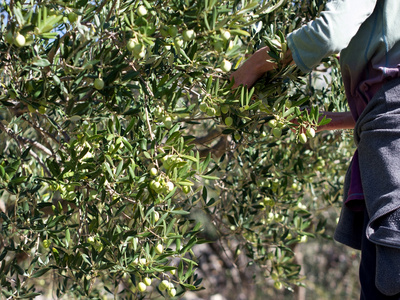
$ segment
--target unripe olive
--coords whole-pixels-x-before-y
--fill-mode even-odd
[[[15,37],[14,42],[16,46],[21,47],[25,46],[26,40],[24,36],[19,33],[17,33],[17,35]]]
[[[158,170],[154,167],[150,169],[150,175],[155,176],[158,174]]]
[[[147,287],[145,283],[141,282],[139,282],[138,285],[138,289],[141,293],[142,292],[146,291]]]
[[[275,281],[274,283],[274,287],[277,289],[282,289],[283,286],[281,282],[279,281]]]
[[[165,186],[165,187],[167,191],[167,192],[171,192],[174,188],[174,184],[172,182],[168,181]]]
[[[151,187],[154,191],[158,192],[161,187],[161,186],[160,182],[156,181],[157,180],[152,180],[150,183],[150,189]]]
[[[316,133],[315,132],[314,128],[310,127],[308,129],[307,127],[306,134],[307,136],[311,138],[314,138]]]
[[[217,116],[221,116],[221,111],[220,107],[216,104],[213,105],[215,106],[213,106],[216,112],[215,115]]]
[[[104,87],[104,81],[100,78],[96,78],[94,81],[94,85],[95,89],[100,90],[102,90]]]
[[[161,35],[165,38],[169,35],[169,30],[168,26],[165,26],[165,25],[161,27],[160,30]]]
[[[49,248],[50,244],[50,241],[46,239],[47,240],[43,240],[43,244],[44,248]]]
[[[172,118],[169,116],[165,116],[164,120],[163,121],[164,124],[166,128],[170,129],[172,126]]]
[[[137,10],[138,15],[142,17],[143,17],[147,14],[147,10],[145,6],[141,5],[140,5]]]
[[[223,114],[227,114],[229,111],[229,106],[228,105],[225,105],[221,106],[221,111]]]
[[[206,114],[211,117],[215,116],[216,112],[216,110],[212,107],[208,107],[206,111]]]
[[[71,13],[68,13],[67,17],[70,22],[73,23],[77,21],[78,17],[79,16],[75,13],[73,12],[69,12]]]
[[[168,295],[171,297],[175,297],[176,293],[176,289],[173,288],[168,290]]]
[[[147,277],[143,279],[143,281],[146,286],[150,286],[152,282],[152,280],[148,277]]]
[[[272,134],[275,136],[273,137],[280,138],[282,134],[282,129],[278,127],[275,127],[274,129],[273,127]]]
[[[196,32],[195,34],[194,30],[185,30],[182,34],[183,38],[185,41],[189,41],[193,40],[196,36]]]
[[[201,104],[200,102],[199,108],[202,112],[206,112],[208,107],[207,103],[203,102]]]
[[[307,137],[305,133],[301,133],[299,136],[299,141],[304,144],[307,143]]]
[[[46,107],[41,105],[40,107],[39,105],[38,112],[41,114],[45,114],[47,110],[47,108]]]
[[[231,70],[232,66],[231,62],[225,59],[224,59],[221,65],[221,70],[224,72],[229,72]]]
[[[156,223],[159,219],[159,213],[156,211],[154,211],[154,220]]]
[[[140,257],[139,262],[141,265],[146,265],[147,263],[147,262],[146,258],[141,258]]]
[[[231,35],[229,31],[223,31],[221,35],[221,37],[224,41],[228,41],[231,37]]]
[[[34,90],[34,85],[32,81],[28,81],[26,87],[28,92],[33,92]]]
[[[163,253],[164,249],[163,245],[162,244],[158,244],[155,249],[156,253],[160,255],[161,254]]]
[[[233,121],[232,117],[228,117],[224,119],[226,120],[224,121],[226,126],[230,127],[231,125],[232,127]]]
[[[133,50],[137,44],[136,40],[132,38],[130,39],[129,39],[126,46],[129,51],[133,51]]]
[[[241,139],[241,134],[237,132],[235,132],[234,137],[235,140],[238,141]]]
[[[186,194],[188,194],[190,191],[190,187],[188,186],[182,186],[182,191]]]
[[[274,128],[277,126],[277,121],[274,119],[270,120],[269,120],[267,124],[268,124],[269,127]]]
[[[269,206],[274,206],[275,202],[274,200],[269,197],[265,197],[263,200],[264,205]]]
[[[183,39],[179,38],[175,38],[174,42],[175,46],[179,48],[183,46],[184,42]]]
[[[274,273],[271,273],[271,279],[275,281],[278,280],[279,276],[276,272],[272,272]],[[272,257],[270,259],[274,258],[273,257],[273,254]],[[273,253],[268,253],[271,254]],[[268,257],[270,256],[269,254]]]
[[[154,109],[154,114],[156,118],[159,118],[163,116],[164,110],[161,106],[157,106],[155,110]]]
[[[133,49],[132,50],[135,55],[137,55],[143,52],[144,52],[145,48],[143,44],[139,43],[134,42],[136,43],[133,45]]]
[[[159,285],[159,290],[161,291],[165,291],[169,286],[169,282],[167,280],[163,280]]]
[[[307,242],[308,238],[308,236],[304,235],[302,236],[301,237],[299,242],[301,243],[303,243]]]
[[[136,59],[140,59],[146,56],[146,48],[142,45],[144,44],[136,44],[133,48],[132,53],[133,51],[133,55]]]

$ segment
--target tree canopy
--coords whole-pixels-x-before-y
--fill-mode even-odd
[[[320,120],[319,110],[340,111],[346,109],[336,56],[329,57],[311,74],[303,74],[293,66],[283,66],[280,61],[287,49],[285,35],[318,15],[326,1],[244,0],[227,1],[207,0],[121,0],[117,1],[101,0],[43,1],[9,0],[1,6],[0,69],[0,199],[1,213],[0,270],[1,292],[7,299],[34,298],[45,290],[43,280],[52,282],[53,296],[95,299],[111,295],[129,299],[147,299],[159,297],[179,297],[187,291],[202,290],[202,278],[197,272],[200,260],[193,249],[198,245],[218,241],[222,247],[220,251],[234,266],[240,258],[248,265],[255,264],[260,277],[274,285],[276,289],[292,289],[301,283],[300,268],[293,255],[296,245],[316,235],[326,236],[325,228],[330,221],[324,208],[338,203],[347,160],[350,155],[351,143],[345,135],[333,132],[315,135],[314,128],[327,120]],[[270,54],[280,67],[268,73],[251,89],[240,87],[234,90],[228,76],[250,53],[266,44],[270,47]],[[328,161],[336,167],[326,167]]]

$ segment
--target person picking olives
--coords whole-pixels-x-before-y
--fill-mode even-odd
[[[400,32],[399,28],[400,0],[328,0],[325,9],[320,16],[287,36],[288,51],[283,63],[294,63],[304,72],[309,72],[320,63],[323,58],[336,53],[340,53],[340,66],[350,112],[335,113],[325,112],[326,117],[332,119],[329,124],[319,127],[316,131],[338,129],[354,129],[354,136],[357,148],[347,172],[344,188],[344,200],[340,219],[334,237],[339,242],[361,251],[360,274],[361,292],[360,299],[400,299],[400,133]],[[268,48],[262,48],[256,52],[238,69],[231,75],[235,87],[242,85],[251,86],[266,72],[276,67],[268,54]]]

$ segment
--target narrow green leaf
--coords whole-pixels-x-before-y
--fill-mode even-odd
[[[39,270],[32,275],[31,278],[36,278],[40,277],[46,273],[51,269],[50,267],[46,267],[44,268]]]
[[[197,239],[195,236],[191,238],[187,244],[181,251],[182,254],[186,253],[189,249],[191,249],[196,243]],[[190,263],[190,260],[189,261]]]
[[[18,23],[19,23],[19,24],[22,28],[24,24],[25,26],[25,20],[23,16],[20,8],[15,5],[13,7],[13,11]]]
[[[324,116],[322,120],[318,123],[318,127],[319,126],[325,125],[330,123],[332,119],[328,118],[325,116]]]
[[[135,118],[131,118],[131,119],[126,129],[125,130],[124,135],[127,135],[131,130],[136,123],[137,120]]]
[[[4,168],[2,168],[4,167],[0,165],[0,177],[4,179],[7,179],[5,177],[6,173]]]
[[[182,155],[179,157],[187,159],[196,163],[198,162],[198,159],[192,156],[186,155]]]
[[[104,161],[103,165],[106,169],[106,171],[110,174],[108,175],[112,178],[114,178],[114,175],[110,167],[109,163],[105,162]]]
[[[205,175],[200,175],[202,178],[212,180],[219,180],[220,178],[215,176]]]
[[[209,76],[207,80],[206,89],[207,92],[210,93],[211,93],[212,84],[213,78],[212,76]]]
[[[50,65],[51,63],[46,59],[35,59],[34,61],[33,59],[33,63],[35,66],[42,67],[46,67]]]
[[[218,12],[217,13],[217,8],[215,6],[213,7],[212,16],[211,29],[214,30],[215,28],[217,18]]]
[[[130,144],[128,140],[124,137],[122,138],[122,142],[124,145],[128,150],[128,151],[132,151],[133,149],[132,145]]]
[[[208,14],[206,13],[204,13],[204,22],[208,30],[211,30],[211,28],[208,21]]]
[[[231,28],[230,33],[234,35],[245,36],[250,36],[252,35],[248,32],[240,29],[232,29]]]
[[[245,95],[245,90],[248,88],[242,87],[241,86],[241,90],[240,103],[243,108],[245,106],[244,102],[245,104],[245,99],[244,101]]]
[[[285,118],[295,112],[296,108],[295,107],[291,107],[291,108],[285,111],[282,116]]]
[[[118,177],[121,173],[123,169],[124,163],[124,162],[125,161],[121,160],[117,167],[117,169],[115,175],[116,176]]]
[[[71,236],[70,237],[70,232],[69,228],[67,228],[65,234],[65,238],[68,245],[70,244]]]
[[[50,16],[46,16],[48,17],[44,18],[40,25],[40,27],[38,27],[39,31],[41,34],[49,32],[54,29],[59,22],[63,19],[63,16],[61,15],[52,15]]]
[[[280,0],[280,1],[271,7],[267,8],[264,12],[264,8],[265,6],[260,9],[260,10],[256,12],[257,14],[261,13],[268,14],[272,12],[281,6],[286,0]],[[268,6],[270,2],[268,1],[266,6]]]
[[[172,214],[186,215],[190,214],[190,212],[182,210],[173,210],[169,212]]]

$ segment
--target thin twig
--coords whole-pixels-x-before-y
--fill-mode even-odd
[[[51,156],[53,155],[52,151],[51,151],[46,147],[36,141],[17,135],[12,129],[6,128],[1,122],[0,125],[0,129],[1,129],[6,132],[9,136],[15,139],[19,142],[21,142],[24,144],[30,144],[36,148],[42,151],[48,155]]]
[[[152,142],[153,141],[155,136],[154,135],[153,131],[152,133],[151,125],[149,119],[149,115],[148,110],[146,105],[145,109],[146,123],[150,134],[150,138]]]
[[[57,143],[60,144],[60,143],[56,138],[56,137],[48,132],[43,128],[41,128],[39,124],[37,124],[32,121],[27,119],[28,118],[22,117],[23,121],[24,120],[32,126],[40,135],[49,137],[50,138]],[[46,144],[49,146],[51,145],[47,142]],[[53,152],[53,156],[54,154],[54,153],[51,148],[50,150]]]
[[[39,162],[39,163],[42,167],[45,172],[50,176],[52,176],[51,172],[49,170],[45,164],[35,152],[31,149],[30,151],[30,155]]]

